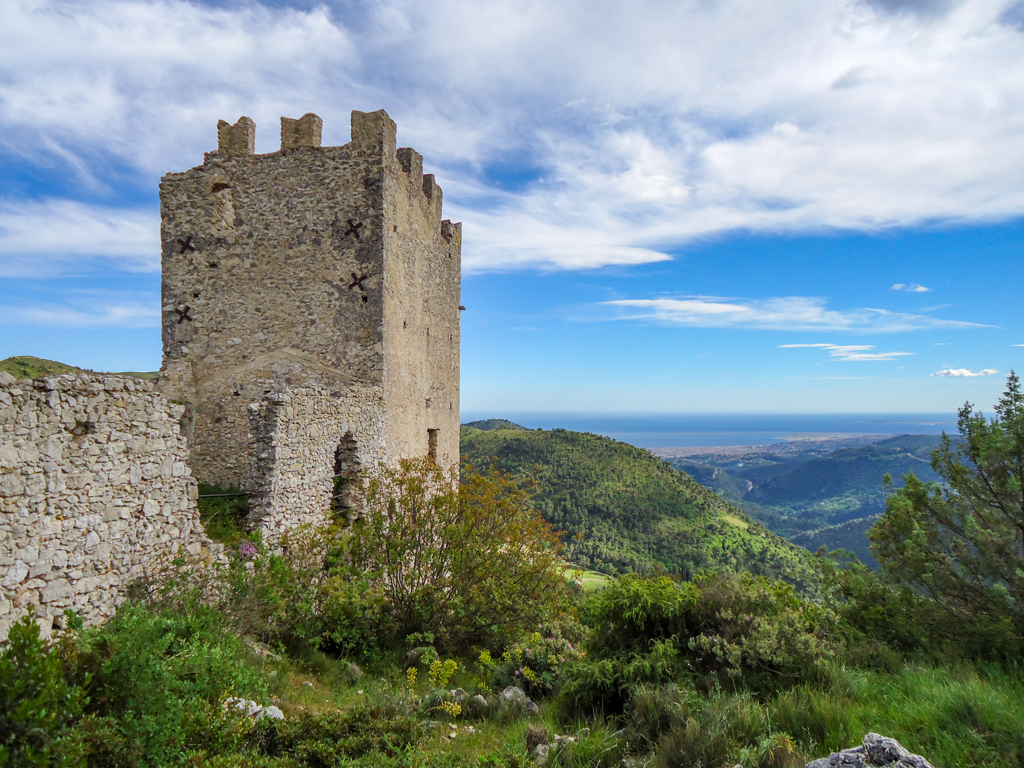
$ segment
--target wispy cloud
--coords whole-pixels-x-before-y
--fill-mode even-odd
[[[874,332],[898,332],[924,329],[985,327],[974,323],[938,319],[927,316],[867,308],[845,311],[828,309],[824,299],[813,297],[781,297],[758,300],[748,300],[726,297],[697,297],[684,298],[628,299],[609,301],[602,304],[617,311],[615,319],[636,320],[652,320],[668,324],[698,327],[728,327],[785,330],[832,330]]]
[[[910,284],[896,283],[890,289],[896,291],[915,292],[919,293],[922,292],[930,292],[929,288],[919,284],[913,283]]]
[[[830,357],[843,361],[888,361],[899,357],[913,355],[909,352],[869,352],[874,349],[875,345],[839,345],[823,343],[813,344],[794,344],[780,345],[779,349],[804,348],[815,348],[827,350]]]
[[[945,369],[929,375],[939,377],[979,377],[992,375],[999,372],[995,369],[985,369],[978,371],[972,371],[968,369]]]
[[[120,268],[133,271],[154,271],[160,268],[160,221],[157,211],[129,210],[82,204],[65,200],[18,202],[0,200],[0,277],[47,276],[69,271],[82,271],[83,263],[99,259],[114,263]]]
[[[402,143],[420,149],[445,188],[450,213],[473,221],[466,231],[464,266],[471,271],[542,265],[567,269],[658,261],[693,239],[728,232],[871,231],[938,221],[985,221],[1024,213],[1024,153],[1018,97],[1024,88],[1024,39],[1007,0],[952,3],[944,14],[894,14],[886,4],[825,0],[615,3],[609,0],[519,3],[507,0],[470,4],[457,0],[327,3],[304,9],[249,3],[202,3],[183,0],[10,0],[0,29],[0,151],[22,163],[62,167],[86,189],[128,182],[151,189],[161,172],[191,168],[215,143],[215,121],[247,114],[257,120],[257,150],[274,151],[278,116],[315,111],[325,118],[325,143],[347,142],[348,109],[387,108],[399,124]],[[512,196],[495,184],[495,170],[510,160],[537,170]],[[20,258],[18,270],[32,269],[31,260]]]
[[[144,328],[160,327],[161,322],[159,297],[154,294],[143,293],[131,294],[108,291],[77,291],[68,293],[61,302],[0,306],[0,325],[28,325],[66,328],[97,328],[101,327]]]

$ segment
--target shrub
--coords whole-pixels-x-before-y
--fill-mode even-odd
[[[492,661],[490,652],[481,653],[479,664],[487,677],[491,688],[501,690],[511,685],[522,688],[532,699],[550,695],[560,683],[563,671],[567,665],[581,658],[581,651],[578,638],[575,644],[568,638],[563,637],[563,624],[548,624],[539,626],[537,631],[525,636],[505,650],[498,661]]]
[[[245,662],[246,652],[240,638],[224,630],[220,612],[197,604],[179,612],[162,614],[149,607],[131,602],[123,604],[106,626],[86,631],[81,637],[77,675],[86,674],[90,698],[87,710],[92,716],[87,727],[90,765],[131,766],[160,766],[180,762],[187,747],[217,750],[219,742],[230,745],[238,738],[236,718],[226,714],[220,702],[229,695],[264,699],[265,687],[258,675]]]
[[[398,469],[385,471],[369,485],[366,510],[355,526],[351,544],[352,566],[367,573],[382,592],[392,616],[392,643],[413,633],[432,633],[442,646],[462,648],[474,643],[499,642],[543,621],[560,610],[567,596],[557,537],[530,504],[528,493],[506,475],[494,472],[484,477],[467,468],[463,483],[428,460],[402,462]]]
[[[836,616],[829,610],[800,598],[789,584],[747,575],[729,577],[712,574],[696,577],[692,583],[676,584],[666,577],[644,578],[629,574],[618,578],[609,587],[591,596],[585,608],[585,619],[593,629],[587,644],[588,658],[573,667],[563,689],[564,712],[575,717],[593,707],[597,712],[618,713],[617,707],[628,699],[628,687],[642,683],[658,686],[684,677],[704,687],[748,688],[764,692],[782,689],[811,680],[821,682],[827,677],[827,665],[839,649],[835,638]]]
[[[0,768],[69,768],[83,765],[82,753],[73,729],[86,701],[82,688],[68,684],[64,678],[64,667],[55,647],[48,648],[39,635],[39,626],[29,617],[25,617],[11,627],[6,648],[0,658]]]

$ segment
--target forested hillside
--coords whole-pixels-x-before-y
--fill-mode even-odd
[[[939,479],[929,464],[931,451],[939,444],[935,435],[902,435],[879,441],[872,445],[842,448],[823,455],[812,448],[805,452],[787,450],[776,453],[760,449],[757,453],[718,455],[712,453],[667,459],[671,464],[731,501],[779,535],[812,551],[820,548],[853,550],[862,561],[874,565],[866,533],[885,508],[886,498],[883,477],[889,473],[897,487],[902,485],[902,477],[912,471],[919,479],[930,482]]]
[[[630,571],[647,573],[660,568],[689,577],[698,570],[721,569],[780,577],[805,588],[814,581],[805,552],[778,537],[714,493],[646,451],[605,437],[564,430],[479,430],[465,425],[462,430],[462,460],[480,469],[493,465],[519,478],[535,480],[534,502],[541,514],[563,534],[568,559],[575,564],[611,574]]]

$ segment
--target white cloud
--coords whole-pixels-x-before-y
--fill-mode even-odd
[[[50,200],[39,202],[14,202],[0,200],[0,277],[45,275],[80,269],[84,260],[100,258],[114,262],[121,268],[136,271],[155,271],[160,269],[160,225],[158,212],[93,206],[62,200]]]
[[[781,297],[758,300],[747,300],[725,297],[698,297],[680,298],[628,299],[603,302],[603,306],[615,308],[618,312],[614,319],[637,320],[653,320],[669,324],[697,327],[731,327],[788,330],[833,330],[871,332],[899,332],[923,329],[984,327],[973,323],[937,319],[932,317],[867,308],[844,311],[827,309],[825,299],[813,297]]]
[[[899,357],[913,355],[909,352],[887,352],[877,353],[869,351],[875,349],[875,345],[839,345],[822,343],[814,344],[794,344],[780,345],[779,349],[802,348],[816,348],[828,350],[830,357],[843,361],[888,361]]]
[[[985,369],[978,371],[972,371],[968,369],[945,369],[929,375],[940,377],[978,377],[992,375],[999,372],[995,369]]]
[[[446,191],[450,214],[467,219],[464,264],[469,271],[543,264],[567,269],[657,261],[693,239],[731,231],[800,232],[839,228],[868,231],[940,221],[988,221],[1024,213],[1024,145],[1018,139],[1024,129],[1024,35],[1008,13],[1009,0],[966,0],[934,13],[903,13],[853,0],[741,0],[619,3],[603,0],[360,2],[300,10],[243,3],[211,8],[182,0],[99,0],[80,4],[54,0],[6,0],[0,30],[0,151],[25,163],[64,167],[85,191],[128,185],[152,190],[160,173],[194,166],[215,143],[215,121],[248,114],[258,122],[258,151],[275,150],[278,116],[315,111],[325,118],[325,142],[346,142],[349,109],[387,108],[400,125],[400,143],[419,148]],[[511,165],[536,169],[536,179],[510,196],[487,170]]]
[[[910,292],[929,292],[930,289],[919,284],[913,283],[909,284],[897,283],[891,287],[891,290]]]
[[[155,294],[108,291],[73,291],[63,296],[63,302],[37,303],[22,305],[0,305],[0,325],[27,325],[66,328],[96,328],[100,327],[145,328],[159,327],[161,323],[159,298]]]

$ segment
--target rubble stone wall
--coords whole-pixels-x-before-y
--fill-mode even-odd
[[[16,381],[8,374],[0,373],[0,639],[6,638],[10,626],[23,615],[34,612],[45,632],[71,608],[90,625],[109,617],[124,598],[128,585],[184,551],[194,556],[217,548],[204,535],[196,507],[197,486],[186,463],[187,449],[178,421],[184,409],[154,392],[152,384],[135,378],[67,374],[56,377]]]
[[[384,405],[381,388],[349,389],[334,393],[314,388],[303,388],[269,396],[263,401],[250,407],[251,427],[255,440],[255,460],[247,486],[252,489],[250,497],[250,521],[261,530],[265,541],[274,547],[289,529],[308,524],[316,525],[326,523],[331,513],[333,500],[336,513],[358,515],[362,489],[376,468],[385,462],[385,449],[382,414]],[[336,485],[335,477],[347,481]]]

